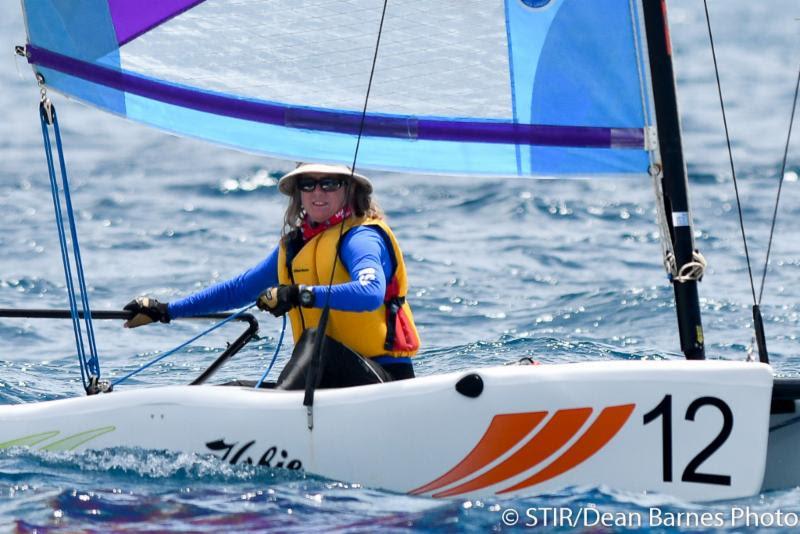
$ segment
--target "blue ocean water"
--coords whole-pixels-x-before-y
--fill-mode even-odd
[[[415,367],[423,375],[532,357],[542,362],[680,357],[671,287],[661,265],[652,189],[650,183],[433,178],[375,173],[376,192],[407,254],[414,310],[425,346]],[[552,506],[575,510],[593,504],[603,511],[645,513],[654,505],[672,511],[726,512],[736,505],[760,512],[799,511],[800,490],[773,492],[741,501],[698,505],[663,496],[625,493],[602,487],[571,489],[529,500],[443,501],[394,494],[356,484],[260,468],[224,465],[212,459],[155,451],[121,450],[75,454],[48,454],[14,450],[0,453],[0,524],[4,530],[32,531],[182,530],[199,532],[340,530],[345,531],[503,530],[502,510]],[[132,297],[146,293],[168,301],[235,274],[259,261],[276,242],[285,202],[274,181],[294,164],[234,152],[146,129],[57,97],[92,305],[97,309],[118,309]],[[687,0],[672,0],[670,15],[697,245],[710,263],[700,288],[708,357],[741,361],[751,340],[752,302],[701,3]],[[754,277],[760,281],[800,54],[797,0],[710,2]],[[66,299],[37,114],[38,92],[28,66],[12,56],[13,45],[25,42],[17,3],[3,2],[0,11],[0,175],[0,307],[64,308]],[[69,322],[3,318],[0,322],[0,403],[30,402],[82,394]],[[799,349],[800,245],[794,227],[800,213],[800,135],[794,134],[762,307],[773,366],[781,375],[800,375]],[[199,331],[205,325],[179,322],[127,331],[117,322],[95,322],[105,377],[118,377]],[[164,361],[130,383],[146,385],[186,383],[202,371],[239,331],[233,326]],[[261,315],[261,336],[220,372],[219,380],[260,376],[276,345],[281,323]],[[279,367],[290,350],[282,348]]]

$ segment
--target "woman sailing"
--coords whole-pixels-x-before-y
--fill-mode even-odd
[[[310,359],[308,345],[327,301],[330,307],[320,387],[340,387],[415,377],[411,360],[419,348],[419,340],[410,307],[405,299],[408,291],[406,270],[401,249],[372,195],[373,188],[369,179],[343,165],[301,164],[279,180],[278,189],[289,198],[280,242],[262,262],[237,276],[176,301],[165,303],[146,297],[136,298],[124,307],[134,315],[125,324],[129,329],[150,323],[238,308],[255,301],[259,308],[278,316],[288,313],[296,346],[294,353],[278,380],[278,387],[292,389],[304,387],[305,371]]]

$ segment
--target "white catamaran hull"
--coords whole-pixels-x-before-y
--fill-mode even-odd
[[[654,490],[698,501],[753,495],[761,490],[765,469],[772,381],[771,369],[766,365],[711,361],[642,361],[494,367],[385,384],[317,392],[310,431],[302,392],[286,392],[227,386],[177,386],[114,392],[104,395],[0,407],[0,447],[25,446],[44,451],[137,447],[212,454],[231,464],[249,463],[288,468],[405,493],[455,498],[530,495],[575,485],[604,485],[621,490]],[[456,383],[471,374],[468,394],[457,392]]]

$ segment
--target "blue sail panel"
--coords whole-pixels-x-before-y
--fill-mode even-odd
[[[126,105],[129,118],[145,121],[159,128],[174,133],[192,132],[198,137],[211,140],[216,143],[252,152],[279,153],[290,159],[353,163],[341,158],[354,153],[356,140],[354,135],[297,128],[289,128],[202,112],[179,106],[173,106],[129,94]],[[365,135],[359,149],[359,165],[368,168],[376,168],[412,172],[422,169],[434,174],[471,174],[505,176],[517,176],[515,145],[499,143],[473,143],[468,145],[460,141],[415,140],[413,152],[397,150],[397,138]],[[642,151],[618,151],[606,149],[593,150],[592,157],[580,167],[581,158],[577,157],[567,166],[558,167],[555,163],[545,168],[544,161],[536,174],[543,176],[574,175],[638,175],[647,164],[646,154]],[[563,152],[564,148],[554,148],[557,153]]]

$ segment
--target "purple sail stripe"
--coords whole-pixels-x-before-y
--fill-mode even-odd
[[[285,110],[285,121],[280,125],[288,127],[357,135],[361,128],[362,116],[361,112],[347,111],[336,111],[278,105],[276,105]],[[371,136],[418,139],[417,119],[413,117],[386,115],[369,114],[364,118],[363,135]]]
[[[531,125],[507,123],[479,122],[446,122],[431,120],[419,120],[420,139],[443,140],[469,142],[483,142],[488,135],[497,143],[520,144],[547,146],[609,148],[611,144],[610,129],[601,127],[581,127],[546,125]]]
[[[114,26],[119,47],[135,39],[141,35],[204,1],[205,0],[152,0],[145,2],[126,0],[108,0],[109,9]]]
[[[162,82],[66,56],[28,44],[27,48],[30,63],[50,68],[91,82],[165,103],[232,118],[293,128],[357,135],[361,126],[361,112],[317,109],[243,99]],[[401,115],[369,114],[364,119],[363,134],[367,136],[425,140],[587,148],[617,148],[644,149],[644,134],[641,128],[615,128],[547,125],[522,125],[504,121],[477,121],[415,118]]]

